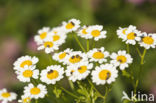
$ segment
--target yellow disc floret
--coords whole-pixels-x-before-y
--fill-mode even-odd
[[[121,55],[117,57],[117,61],[119,61],[120,63],[124,63],[128,60],[127,59],[125,56]]]
[[[98,51],[98,52],[93,53],[92,57],[93,55],[93,58],[97,59],[101,59],[104,58],[104,54],[103,53]]]
[[[154,39],[152,37],[146,36],[148,37],[145,37],[142,39],[144,43],[150,45],[154,43]]]
[[[87,71],[87,66],[80,66],[78,69],[79,73],[81,73],[81,74]]]
[[[11,96],[11,94],[7,92],[3,93],[0,95],[4,98],[7,98]]]
[[[23,76],[27,78],[28,78],[32,77],[33,73],[33,71],[31,70],[26,70],[23,72]]]
[[[100,31],[98,30],[93,30],[91,33],[92,36],[94,37],[98,37],[100,35]]]
[[[58,71],[54,70],[52,70],[47,73],[47,78],[51,80],[54,79],[56,79],[59,75]]]
[[[111,76],[111,72],[108,70],[102,70],[99,74],[99,78],[102,80],[108,80]]]
[[[24,68],[25,65],[29,65],[28,66],[32,65],[32,61],[28,60],[23,61],[20,66],[20,67]]]
[[[36,87],[35,87],[31,89],[30,92],[32,95],[38,95],[40,93],[40,89]]]
[[[51,42],[44,42],[44,47],[49,47],[49,48],[53,47],[53,43]]]
[[[46,38],[47,34],[47,32],[44,32],[40,34],[40,38],[42,39]]]

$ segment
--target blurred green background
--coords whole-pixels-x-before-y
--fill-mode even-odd
[[[80,24],[90,25],[99,24],[104,26],[104,29],[108,31],[107,35],[107,39],[98,41],[96,44],[96,47],[104,46],[107,50],[111,52],[115,52],[121,49],[125,49],[126,48],[125,44],[117,37],[116,32],[119,26],[125,27],[131,24],[136,25],[139,30],[147,32],[156,33],[156,0],[0,0],[0,62],[0,89],[5,87],[22,95],[22,88],[24,85],[23,83],[19,83],[13,70],[13,63],[19,56],[26,55],[34,55],[39,57],[40,61],[37,67],[43,69],[51,63],[43,61],[47,60],[48,56],[42,52],[38,52],[36,49],[36,45],[33,40],[33,36],[37,34],[37,30],[45,26],[54,27],[59,25],[62,21],[66,20],[73,18],[80,19],[82,23]],[[142,93],[152,93],[156,95],[156,53],[155,49],[152,49],[147,52],[145,59],[145,63],[142,70],[141,75],[141,83],[139,86],[139,90]],[[128,79],[127,79],[120,75],[115,84],[112,91],[109,95],[110,103],[121,103],[122,91],[130,92],[133,88]],[[67,39],[67,42],[60,47],[60,50],[63,50],[68,47],[70,48],[74,48],[74,50],[80,50],[80,49],[70,34]],[[134,69],[134,73],[137,72],[138,65],[140,59],[132,45],[130,49],[132,55],[135,60],[130,69]],[[68,100],[63,99],[63,102],[59,99],[54,98],[54,99],[51,103],[73,103],[73,98],[69,98]],[[84,39],[79,38],[84,45],[85,41]]]

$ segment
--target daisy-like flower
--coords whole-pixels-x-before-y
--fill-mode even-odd
[[[64,64],[71,65],[76,64],[82,62],[89,60],[88,59],[86,54],[81,52],[82,51],[75,51],[71,52],[67,57],[67,60],[65,60]]]
[[[68,78],[70,80],[74,82],[77,80],[77,76],[73,74],[75,73],[73,72],[75,72],[77,68],[71,68],[74,66],[67,66],[67,69],[65,71],[66,75]]]
[[[3,90],[0,90],[0,101],[3,101],[0,103],[6,103],[11,102],[17,98],[17,94],[13,93],[14,92],[9,92],[5,89],[1,89]]]
[[[60,45],[64,43],[66,38],[67,37],[65,32],[62,31],[64,30],[57,30],[59,29],[63,29],[61,27],[59,28],[55,28],[51,30],[53,31],[48,32],[48,38],[52,38],[53,42],[55,42],[55,43]]]
[[[81,80],[86,78],[89,74],[91,69],[92,69],[93,65],[92,63],[89,64],[87,60],[86,62],[82,62],[75,65],[71,65],[67,67],[66,75],[69,76],[69,78],[69,79],[72,78],[70,79],[74,82],[77,80]],[[73,75],[73,77],[70,77],[71,75]]]
[[[26,66],[33,66],[40,60],[38,58],[34,56],[35,57],[33,57],[26,55],[27,56],[23,56],[17,59],[17,61],[15,61],[13,65],[14,65],[14,69],[18,71],[19,71]]]
[[[31,98],[28,96],[24,94],[25,95],[22,95],[20,100],[17,101],[20,103],[30,103],[31,102]]]
[[[125,33],[126,33],[126,36],[123,36],[123,41],[126,41],[126,44],[130,44],[135,45],[136,43],[136,41],[140,41],[141,39],[141,34],[142,36],[141,32],[136,29],[134,29],[128,28]]]
[[[34,37],[35,41],[37,44],[41,44],[46,37],[48,36],[48,31],[49,33],[50,29],[49,27],[43,27],[42,29],[38,30],[38,35],[37,35]]]
[[[38,79],[39,72],[40,71],[36,69],[35,70],[36,66],[26,66],[22,69],[20,70],[22,71],[17,71],[16,74],[17,72],[17,77],[20,81],[25,82],[30,82],[30,80],[31,78]]]
[[[87,54],[90,59],[91,63],[93,61],[101,63],[106,62],[107,62],[107,59],[105,59],[109,56],[109,52],[105,51],[104,52],[104,47],[102,47],[98,49],[94,48],[94,49],[89,51]]]
[[[143,32],[141,38],[142,36],[141,41],[139,44],[141,44],[139,45],[147,49],[154,48],[156,47],[156,34],[151,34],[153,33],[148,34],[144,32],[144,34]]]
[[[53,59],[61,63],[63,62],[64,64],[65,60],[67,60],[68,55],[74,50],[68,48],[62,52],[56,53],[52,56]]]
[[[41,75],[40,73],[41,77],[40,79],[43,83],[44,82],[48,84],[55,84],[55,83],[63,78],[64,70],[64,68],[59,65],[50,65],[52,66],[48,66],[47,69],[41,71]]]
[[[93,37],[86,31],[88,27],[87,26],[83,26],[83,27],[79,29],[77,35],[83,38],[87,39],[91,39]]]
[[[94,38],[95,41],[98,41],[100,39],[106,38],[106,34],[107,32],[101,29],[103,29],[103,26],[99,25],[92,25],[94,26],[89,26],[86,31],[86,32],[90,34],[90,37],[88,35],[88,39],[89,38],[91,37]]]
[[[39,98],[44,98],[47,93],[47,91],[46,86],[45,86],[41,84],[36,85],[38,86],[34,86],[34,85],[30,83],[30,84],[27,85],[29,86],[25,86],[24,89],[24,94],[29,97],[32,98],[38,99]]]
[[[126,38],[126,32],[128,29],[134,31],[132,30],[136,30],[136,26],[131,25],[128,27],[123,28],[119,27],[119,30],[118,28],[117,33],[118,37],[122,39]]]
[[[118,75],[118,72],[115,67],[111,64],[104,64],[106,65],[101,65],[96,67],[94,71],[93,70],[91,76],[92,74],[92,79],[93,83],[96,83],[98,85],[102,84],[102,85],[107,83],[110,84],[113,82],[114,82]]]
[[[80,20],[74,19],[72,19],[67,22],[63,22],[63,28],[67,33],[72,31],[76,31],[80,26]]]
[[[45,51],[47,54],[53,52],[54,50],[58,50],[59,49],[57,44],[56,43],[55,41],[54,43],[52,38],[47,38],[45,39],[44,39],[42,44],[38,47],[38,50],[42,50],[45,49]]]
[[[112,55],[110,56],[112,60],[110,61],[113,65],[114,63],[114,66],[119,66],[120,69],[123,70],[129,66],[129,64],[131,64],[133,60],[131,56],[132,55],[127,54],[125,50],[121,51],[121,50],[117,52],[119,53],[112,53]]]

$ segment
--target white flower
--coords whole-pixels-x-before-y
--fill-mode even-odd
[[[132,55],[127,54],[125,50],[121,51],[121,50],[117,52],[119,53],[112,53],[110,57],[111,57],[112,60],[110,61],[113,65],[114,63],[114,66],[119,66],[120,69],[123,70],[129,66],[129,64],[131,64],[133,60],[131,56]]]
[[[74,65],[67,66],[66,75],[67,76],[68,76],[70,81],[71,79],[74,83],[76,80],[82,80],[86,78],[89,74],[91,69],[92,69],[93,65],[92,63],[89,64],[87,60],[86,62],[82,62]]]
[[[19,71],[26,66],[33,66],[40,60],[36,57],[34,55],[33,57],[26,55],[27,56],[23,56],[19,58],[15,61],[13,65],[14,65],[14,69]]]
[[[20,81],[25,82],[30,82],[30,80],[31,78],[38,79],[39,72],[40,71],[36,69],[35,70],[36,66],[26,66],[22,69],[20,70],[22,71],[17,71],[16,74],[17,72],[17,77]]]
[[[56,28],[52,29],[49,33],[48,31],[48,38],[52,38],[53,42],[54,42],[59,45],[63,45],[61,44],[65,43],[65,41],[66,37],[67,37],[65,32],[62,31],[64,30],[59,30],[57,29],[62,29],[61,26],[60,28]]]
[[[30,103],[31,102],[31,98],[28,96],[24,94],[25,95],[22,95],[20,100],[17,101],[20,103]]]
[[[117,33],[118,37],[123,39],[126,38],[126,32],[128,29],[134,31],[132,30],[136,30],[136,26],[131,25],[128,27],[123,28],[119,27],[119,30],[118,28]]]
[[[139,44],[141,44],[139,45],[147,49],[154,48],[156,47],[156,34],[153,33],[152,35],[152,33],[148,34],[144,32],[144,34],[143,32],[141,38],[142,36],[141,41]]]
[[[141,39],[141,34],[142,36],[141,32],[136,29],[135,30],[130,28],[128,28],[125,33],[126,33],[126,36],[123,37],[123,41],[126,41],[126,44],[130,44],[135,45],[136,43],[136,41],[140,41]]]
[[[75,72],[77,68],[72,68],[72,66],[67,66],[67,69],[65,71],[66,75],[68,78],[70,80],[74,82],[77,80],[77,76],[73,74],[75,73],[73,72]]]
[[[41,71],[41,75],[40,73],[41,77],[40,79],[43,83],[44,82],[48,84],[55,84],[55,83],[63,78],[64,70],[64,68],[59,65],[50,65],[52,66],[48,66],[47,69]]]
[[[24,93],[25,95],[30,97],[31,98],[35,98],[36,99],[40,98],[44,98],[47,93],[47,91],[46,86],[45,86],[41,84],[36,85],[38,86],[34,86],[34,85],[30,83],[30,84],[27,85],[29,86],[25,86],[24,89]]]
[[[76,64],[82,62],[89,60],[88,59],[86,54],[81,52],[82,51],[74,51],[72,52],[68,55],[66,60],[65,60],[64,64],[71,65]]]
[[[38,47],[38,50],[42,50],[45,49],[45,51],[47,54],[53,52],[55,51],[53,50],[58,50],[59,48],[58,47],[59,45],[52,41],[54,40],[51,38],[47,38],[45,39],[44,39],[42,44]]]
[[[101,65],[96,67],[94,71],[93,69],[91,76],[92,74],[92,79],[93,83],[96,83],[98,85],[103,84],[107,84],[105,83],[112,84],[110,83],[114,82],[118,75],[118,72],[115,67],[111,64],[104,64],[106,65]]]
[[[77,35],[83,38],[87,39],[91,39],[93,37],[86,31],[88,27],[84,26],[78,30]]]
[[[74,19],[72,19],[67,22],[63,22],[63,28],[65,32],[66,30],[67,34],[69,32],[76,31],[80,26],[80,20]]]
[[[109,52],[105,51],[104,52],[104,47],[102,47],[98,49],[97,48],[93,48],[95,49],[89,51],[87,54],[90,59],[90,62],[94,61],[97,62],[101,63],[106,62],[107,62],[107,59],[105,59],[109,56]]]
[[[106,38],[106,34],[107,32],[101,29],[103,29],[103,26],[99,25],[91,25],[93,26],[89,26],[86,31],[86,32],[90,34],[90,35],[87,37],[90,38],[89,36],[90,36],[93,38],[94,38],[95,41],[98,41],[99,39]]]
[[[1,89],[3,90],[0,90],[0,101],[3,101],[0,103],[6,103],[11,102],[17,98],[17,94],[13,93],[14,92],[9,92],[5,89]]]
[[[73,50],[69,48],[68,48],[62,52],[56,53],[52,56],[53,59],[61,63],[63,62],[64,63],[67,59],[68,56]]]
[[[47,39],[48,33],[50,30],[50,28],[48,27],[43,27],[42,29],[38,30],[38,35],[37,35],[34,37],[35,41],[37,44],[41,44],[46,37]]]

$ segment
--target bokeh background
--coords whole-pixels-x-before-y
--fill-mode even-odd
[[[19,82],[16,78],[16,76],[13,70],[13,62],[19,57],[23,55],[31,55],[40,57],[40,61],[37,66],[42,69],[49,65],[47,60],[48,56],[42,52],[36,50],[37,47],[33,39],[34,35],[36,35],[38,30],[39,29],[45,26],[54,27],[59,25],[62,21],[74,18],[82,20],[82,24],[92,25],[93,24],[99,24],[104,26],[104,29],[108,31],[107,35],[107,39],[101,40],[97,43],[96,42],[96,47],[104,46],[108,51],[113,52],[126,48],[125,44],[117,37],[116,32],[119,26],[125,27],[131,24],[136,25],[139,30],[147,32],[156,33],[156,0],[0,0],[0,89],[6,88],[17,93],[21,95],[22,93],[24,84]],[[145,59],[145,63],[142,70],[141,75],[141,83],[139,86],[139,90],[142,93],[152,93],[156,95],[156,49],[152,49],[147,52]],[[127,79],[120,75],[115,84],[112,91],[109,95],[110,103],[121,103],[122,91],[130,92],[133,88],[128,79]],[[80,50],[80,49],[70,34],[65,45],[60,47],[60,50],[63,50],[68,47],[73,48],[76,50]],[[137,65],[132,65],[130,69],[134,69],[137,73],[138,64],[140,59],[135,50],[135,48],[131,46],[130,50]],[[49,103],[73,103],[72,101],[73,99],[69,97],[68,101],[64,99],[63,102],[60,100],[55,98]],[[79,38],[83,44],[84,43],[84,39]],[[68,88],[68,86],[64,85]]]

